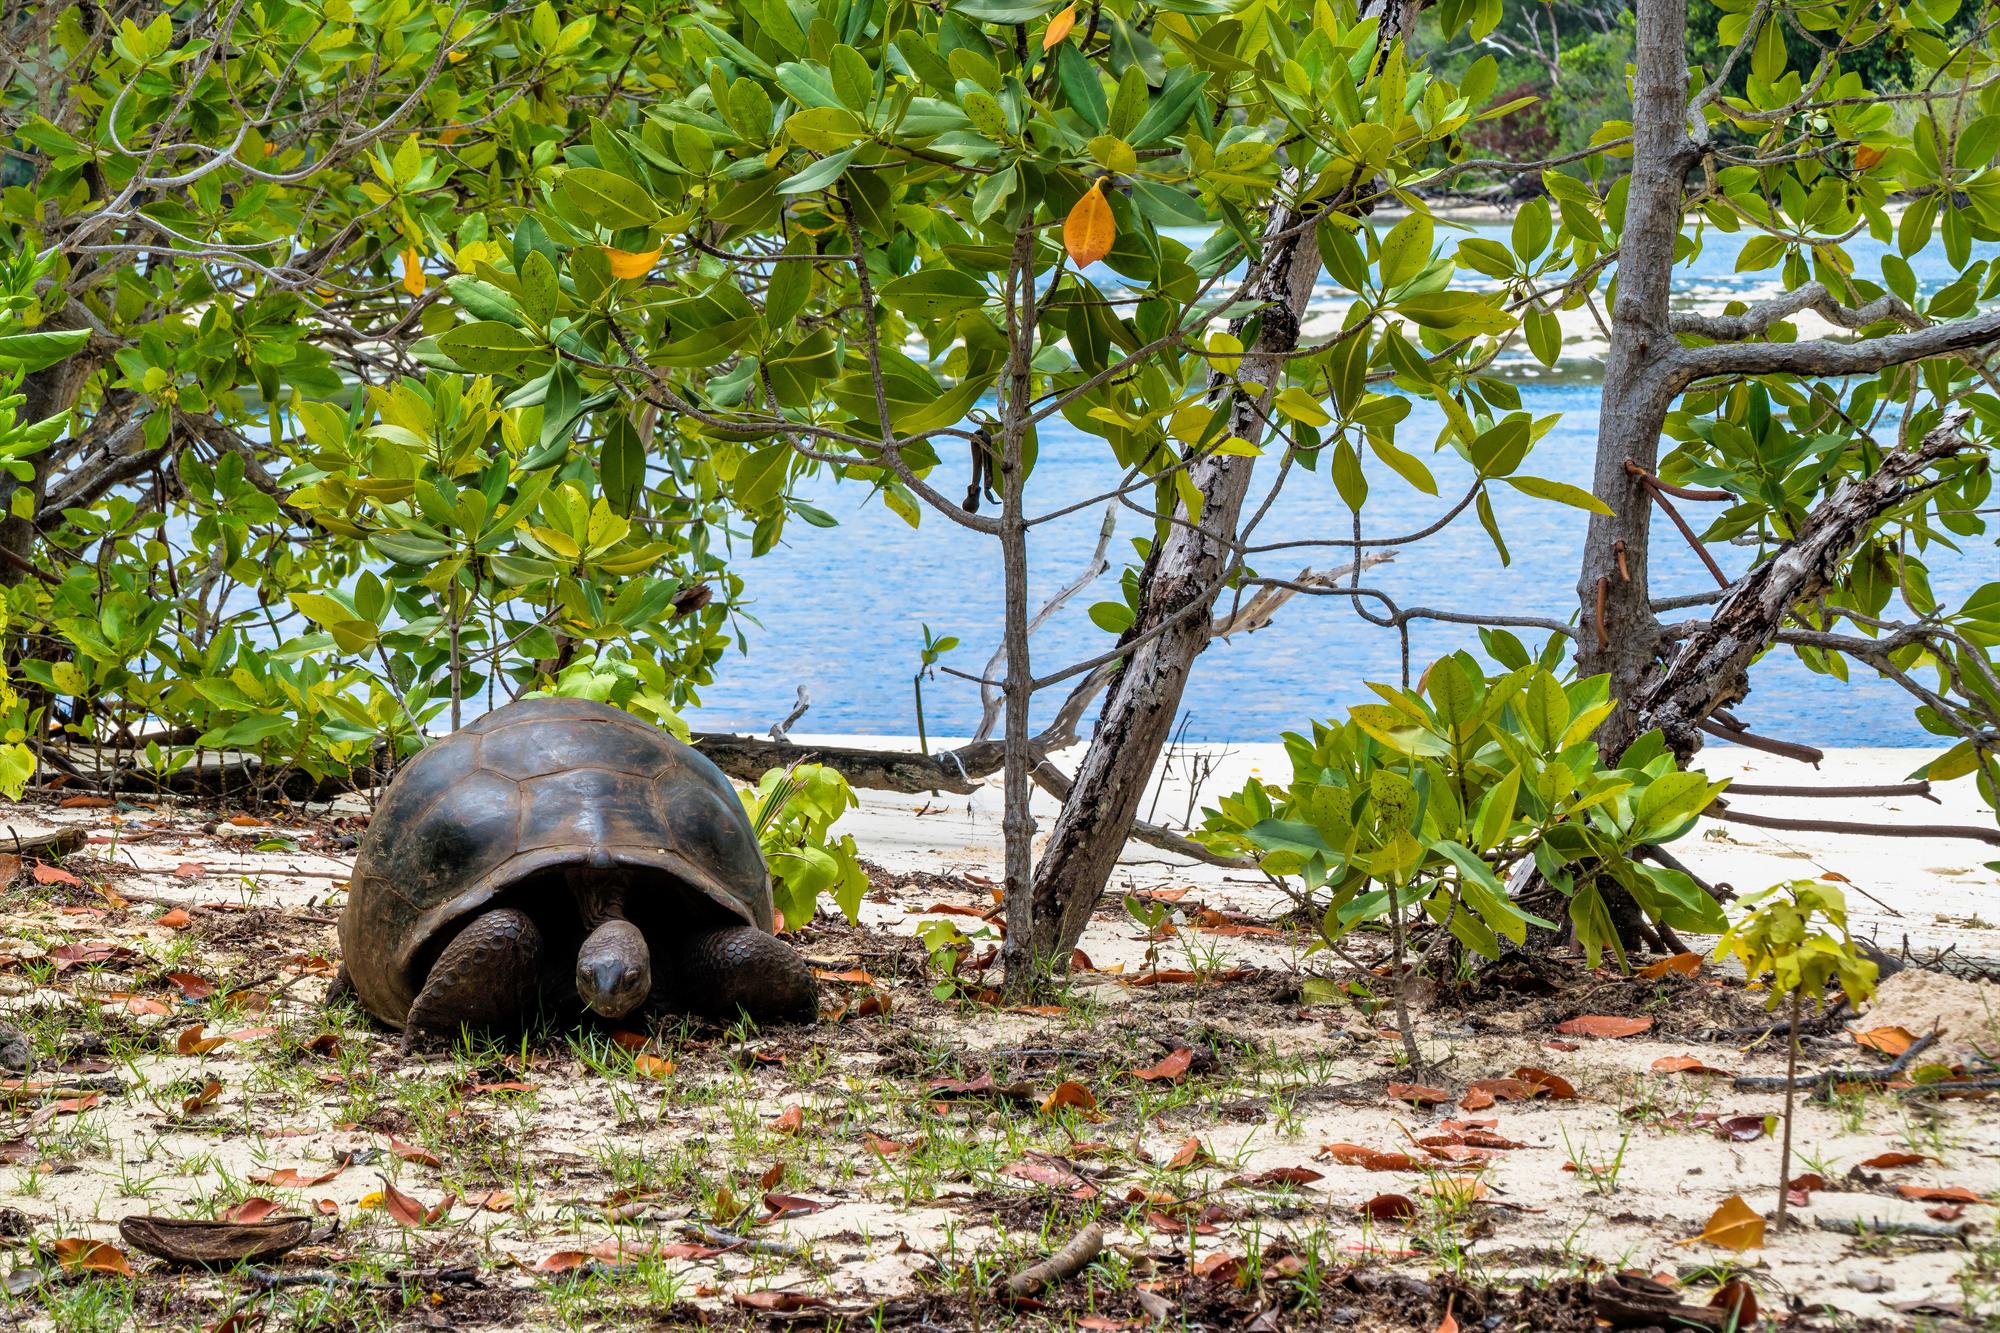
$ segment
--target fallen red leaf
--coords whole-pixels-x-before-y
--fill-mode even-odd
[[[34,867],[32,874],[35,881],[43,885],[60,884],[78,887],[82,887],[83,881],[75,875],[57,866],[39,861]]]
[[[1889,1169],[1919,1165],[1927,1161],[1937,1161],[1938,1159],[1926,1155],[1899,1151],[1889,1151],[1858,1163],[1861,1167],[1873,1169]]]
[[[86,1271],[106,1273],[127,1277],[136,1276],[123,1252],[109,1243],[82,1237],[70,1237],[55,1241],[50,1249],[63,1268],[73,1271]]]
[[[1133,1069],[1129,1071],[1132,1077],[1148,1082],[1157,1081],[1177,1082],[1188,1073],[1192,1060],[1192,1053],[1189,1048],[1181,1047],[1176,1049],[1154,1066],[1143,1069]]]
[[[1359,1205],[1358,1211],[1375,1221],[1382,1222],[1408,1220],[1418,1215],[1418,1208],[1415,1202],[1406,1195],[1386,1193],[1377,1196]]]
[[[1680,1073],[1711,1076],[1728,1077],[1730,1072],[1707,1065],[1689,1053],[1678,1056],[1670,1056],[1662,1057],[1653,1062],[1651,1067],[1654,1072],[1663,1073]]]
[[[275,1201],[261,1197],[252,1197],[222,1211],[219,1216],[222,1220],[248,1224],[259,1222],[277,1211],[280,1207]]]
[[[1578,1095],[1574,1087],[1565,1079],[1544,1069],[1524,1066],[1513,1071],[1513,1077],[1544,1089],[1550,1100],[1563,1101],[1576,1099]]]
[[[443,1164],[438,1157],[426,1149],[406,1143],[392,1135],[389,1140],[391,1151],[401,1159],[415,1164],[432,1168],[440,1168]]]
[[[1567,1020],[1557,1025],[1557,1031],[1565,1035],[1577,1035],[1609,1039],[1633,1036],[1646,1032],[1652,1027],[1652,1019],[1602,1015],[1585,1015]]]
[[[184,908],[173,908],[162,914],[156,920],[156,924],[167,929],[178,930],[183,929],[191,923],[191,915]]]
[[[797,1134],[804,1128],[805,1114],[802,1105],[792,1104],[772,1120],[770,1127],[774,1133],[788,1136]]]
[[[1318,1160],[1329,1160],[1345,1165],[1356,1166],[1375,1171],[1400,1171],[1420,1169],[1418,1160],[1404,1153],[1379,1150],[1349,1143],[1331,1143],[1322,1146],[1313,1156]]]
[[[1451,1100],[1449,1092],[1443,1089],[1422,1085],[1393,1082],[1387,1086],[1387,1095],[1392,1099],[1406,1102],[1418,1106],[1431,1106]]]
[[[1214,1159],[1196,1135],[1189,1135],[1166,1164],[1167,1170],[1183,1170],[1197,1165],[1211,1163]]]
[[[1981,1196],[1966,1187],[1927,1187],[1911,1185],[1897,1186],[1897,1194],[1906,1199],[1919,1202],[1955,1203],[1981,1203]]]

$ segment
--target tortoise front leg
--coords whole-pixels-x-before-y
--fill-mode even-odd
[[[463,1027],[477,1030],[518,1028],[541,999],[541,932],[530,917],[515,908],[486,911],[467,924],[437,957],[406,1018],[402,1050],[406,1052],[423,1045],[450,1042]]]
[[[755,1021],[769,1023],[812,1023],[818,1016],[818,987],[809,965],[793,949],[770,934],[750,925],[719,928],[687,937],[671,953],[657,961],[660,988],[666,1001],[676,1008],[727,1022],[743,1012]]]

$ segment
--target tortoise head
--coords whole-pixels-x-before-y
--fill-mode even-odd
[[[576,979],[578,993],[587,1006],[600,1016],[615,1019],[629,1014],[647,1000],[652,984],[649,947],[642,931],[628,919],[612,918],[597,926],[584,940],[578,952]]]

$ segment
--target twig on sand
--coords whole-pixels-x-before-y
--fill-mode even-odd
[[[1940,1222],[1853,1216],[1826,1216],[1813,1219],[1817,1229],[1840,1234],[1868,1236],[1875,1235],[1899,1235],[1945,1239],[1962,1239],[1974,1226],[1970,1221]]]
[[[1733,1087],[1740,1091],[1785,1091],[1789,1085],[1792,1089],[1822,1092],[1839,1085],[1858,1083],[1887,1083],[1903,1073],[1916,1056],[1936,1042],[1940,1034],[1934,1031],[1916,1040],[1888,1066],[1871,1069],[1832,1069],[1793,1082],[1782,1076],[1746,1075],[1734,1078]]]
[[[1007,1279],[1004,1288],[1005,1295],[1014,1299],[1027,1298],[1071,1280],[1100,1253],[1103,1247],[1103,1230],[1101,1224],[1092,1222],[1079,1231],[1067,1244],[1044,1260],[1021,1269]]]
[[[689,1221],[681,1224],[678,1229],[681,1234],[709,1245],[748,1253],[793,1259],[804,1258],[808,1252],[799,1247],[743,1236],[700,1223]]]

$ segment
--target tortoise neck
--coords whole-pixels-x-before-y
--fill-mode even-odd
[[[579,914],[583,930],[588,933],[608,921],[625,919],[625,876],[617,870],[607,871],[590,868],[578,868],[567,873],[568,886]]]

